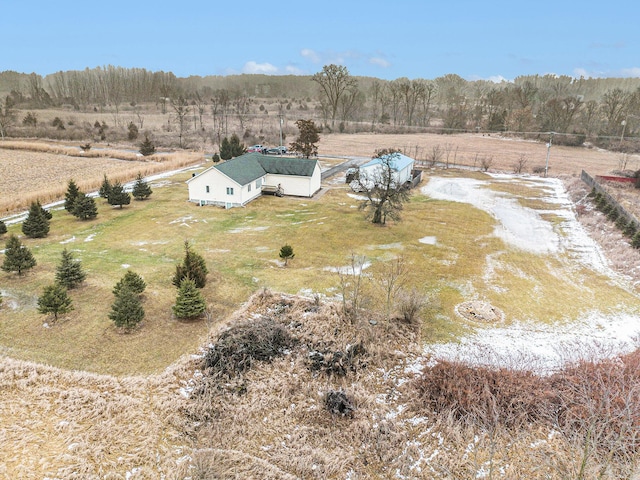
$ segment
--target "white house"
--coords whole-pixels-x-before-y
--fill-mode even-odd
[[[401,153],[392,153],[373,159],[367,163],[359,167],[359,177],[361,183],[369,188],[377,181],[383,178],[383,166],[384,162],[389,161],[389,165],[391,169],[392,180],[394,184],[399,185],[412,181],[412,173],[415,161],[411,158]],[[352,187],[356,190],[358,189],[357,182],[352,182]]]
[[[248,153],[212,167],[191,178],[187,181],[189,193],[189,201],[204,205],[216,205],[228,208],[242,206],[261,195],[264,190],[274,191],[277,189],[285,195],[311,197],[320,189],[321,181],[321,172],[317,160],[303,159],[264,155],[260,153]]]

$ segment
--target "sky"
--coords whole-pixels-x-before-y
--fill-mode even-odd
[[[0,0],[0,69],[45,75],[55,72],[100,67],[107,65],[170,72],[179,77],[249,73],[311,75],[332,63],[346,66],[350,74],[391,80],[402,77],[431,79],[454,73],[468,80],[513,80],[516,76],[553,74],[577,77],[640,77],[640,3],[636,0],[603,1],[589,0],[488,1],[468,0],[409,0],[356,2],[347,0],[289,1],[242,0],[237,2],[116,0],[106,2],[59,0]]]

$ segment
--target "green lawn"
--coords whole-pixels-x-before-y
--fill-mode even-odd
[[[0,271],[0,285],[5,294],[4,306],[0,307],[0,351],[13,357],[37,361],[61,367],[121,375],[158,372],[182,355],[194,353],[207,337],[207,321],[183,322],[172,319],[171,310],[176,292],[170,281],[176,265],[182,258],[184,240],[190,241],[195,251],[205,256],[210,272],[209,281],[203,292],[216,322],[241,305],[253,291],[263,287],[291,293],[316,292],[333,297],[338,291],[338,276],[327,268],[347,265],[351,254],[364,255],[374,263],[402,255],[409,266],[406,288],[415,287],[434,300],[424,316],[424,340],[448,339],[463,329],[472,328],[454,315],[454,305],[474,297],[489,301],[506,313],[506,319],[570,320],[592,309],[608,310],[636,303],[637,298],[600,275],[562,258],[540,256],[510,248],[493,235],[494,218],[470,205],[432,200],[416,192],[404,210],[402,222],[381,227],[368,223],[345,187],[331,189],[319,199],[263,197],[242,208],[228,210],[212,207],[199,207],[186,201],[188,173],[174,176],[170,184],[155,188],[151,199],[118,209],[98,199],[99,215],[95,221],[80,222],[64,211],[55,211],[47,239],[22,239],[38,260],[36,268],[21,277]],[[44,286],[51,283],[64,246],[80,259],[88,275],[84,286],[70,292],[76,309],[53,324],[50,318],[36,313],[36,301]],[[113,298],[111,289],[129,268],[143,276],[148,285],[144,295],[145,320],[141,327],[128,335],[117,331],[108,317]],[[548,203],[534,200],[545,193],[539,188],[516,192],[527,198],[527,205],[547,209]],[[282,245],[291,244],[296,257],[283,269],[277,256]],[[435,237],[435,244],[419,242],[424,237]],[[19,226],[10,226],[10,232],[19,233]],[[491,259],[491,274],[486,273]],[[495,187],[507,191],[503,184]]]

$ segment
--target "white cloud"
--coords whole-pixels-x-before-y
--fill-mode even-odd
[[[369,59],[369,63],[373,65],[378,66],[383,68],[387,68],[391,66],[391,63],[385,59],[380,57],[373,57]]]
[[[626,77],[640,77],[640,67],[633,67],[631,68],[622,69],[621,71],[622,75]]]
[[[271,64],[266,62],[264,63],[258,63],[253,61],[249,61],[243,66],[242,72],[248,74],[263,74],[272,75],[278,73],[278,68]]]
[[[310,49],[302,49],[300,53],[302,57],[306,58],[313,62],[314,63],[320,63],[320,57],[314,50]]]
[[[494,75],[487,77],[482,77],[475,75],[473,75],[469,77],[468,76],[467,80],[472,81],[476,81],[481,80],[490,82],[494,83],[511,82],[513,81],[506,78],[501,75]]]

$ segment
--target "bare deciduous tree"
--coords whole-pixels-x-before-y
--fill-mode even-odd
[[[334,127],[340,100],[345,93],[350,89],[357,88],[357,80],[349,75],[348,69],[344,66],[340,66],[333,64],[323,66],[322,71],[313,75],[312,80],[318,84],[320,88],[322,98],[324,99],[331,117],[331,126]]]
[[[359,191],[363,193],[366,198],[360,205],[360,209],[368,210],[368,216],[374,224],[385,224],[387,218],[398,220],[404,203],[409,200],[409,189],[405,184],[399,181],[395,164],[400,154],[396,149],[384,149],[376,152],[373,158],[379,160],[379,164],[367,172],[361,172],[355,180]]]

